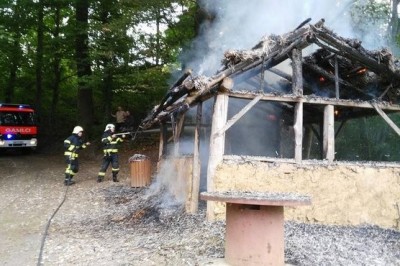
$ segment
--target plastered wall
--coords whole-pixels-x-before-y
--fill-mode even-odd
[[[306,222],[334,225],[350,225],[371,224],[386,228],[400,228],[400,165],[386,165],[366,164],[337,163],[328,165],[323,163],[310,163],[299,164],[283,162],[268,162],[224,159],[222,163],[218,165],[214,178],[215,191],[237,190],[242,191],[261,191],[297,193],[312,196],[312,206],[285,207],[285,219]],[[225,215],[225,207],[223,203],[217,203],[213,206],[216,219],[223,219]]]

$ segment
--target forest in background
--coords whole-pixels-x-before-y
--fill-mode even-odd
[[[195,33],[195,21],[196,3],[191,1],[168,1],[162,0],[125,1],[105,0],[100,1],[84,0],[69,1],[63,0],[5,0],[0,3],[0,85],[1,90],[0,103],[23,103],[33,105],[37,111],[41,136],[54,139],[67,136],[76,124],[82,125],[89,136],[103,129],[104,124],[114,121],[110,113],[115,113],[117,106],[122,106],[132,113],[137,123],[162,97],[167,89],[172,73],[179,70],[178,53],[188,46]]]
[[[193,44],[195,39],[210,28],[215,18],[215,14],[206,8],[212,0],[31,0],[3,0],[0,4],[0,92],[0,103],[23,103],[33,105],[37,111],[39,119],[40,137],[57,140],[68,135],[76,124],[83,125],[88,137],[97,136],[102,131],[105,124],[113,120],[110,113],[115,113],[117,106],[122,106],[133,114],[136,127],[146,115],[164,96],[169,87],[184,70],[186,62],[180,57],[184,53],[195,48]],[[353,30],[361,36],[373,27],[380,32],[380,37],[386,40],[387,45],[393,52],[395,56],[399,56],[399,18],[397,9],[400,0],[386,1],[350,1],[350,7]],[[220,5],[229,4],[229,1],[220,1]],[[207,43],[207,38],[200,41]]]

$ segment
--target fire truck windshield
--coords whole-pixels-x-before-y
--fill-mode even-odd
[[[9,126],[13,126],[18,125],[23,126],[27,126],[31,125],[32,126],[36,124],[34,114],[31,112],[23,112],[1,111],[0,114],[0,125]]]

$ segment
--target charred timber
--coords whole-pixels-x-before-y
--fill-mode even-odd
[[[264,68],[265,70],[280,63],[287,59],[291,50],[295,48],[302,49],[309,45],[308,36],[310,33],[310,28],[300,28],[288,33],[277,39],[270,48],[270,39],[263,40],[252,49],[256,56],[243,61],[236,57],[232,57],[226,60],[225,68],[216,75],[210,78],[209,82],[203,86],[196,88],[196,86],[192,87],[185,85],[184,82],[191,72],[186,72],[171,88],[166,96],[152,115],[147,121],[153,119],[159,115],[162,110],[166,110],[171,105],[175,105],[175,101],[186,95],[189,95],[185,103],[179,103],[180,104],[192,105],[201,99],[203,100],[213,96],[219,88],[221,83],[225,78],[237,75],[265,63]],[[320,27],[324,23],[320,21],[315,27]],[[256,54],[260,51],[259,55]]]
[[[319,67],[319,66],[303,62],[303,66],[310,69],[328,79],[334,82],[335,82],[336,78],[335,75],[334,75]],[[368,95],[362,90],[354,86],[350,83],[342,79],[338,78],[338,82],[343,85],[347,87],[351,88],[363,94],[364,95]],[[370,98],[372,97],[370,96],[369,96]]]
[[[391,55],[385,54],[385,64],[382,64],[382,62],[364,53],[360,53],[360,44],[358,43],[354,45],[356,47],[349,46],[349,40],[336,36],[329,30],[323,27],[321,28],[315,28],[313,29],[317,38],[336,48],[349,57],[359,62],[371,70],[381,75],[390,79],[391,76],[400,79],[400,71],[395,68]]]
[[[175,116],[200,102],[207,100],[219,92],[231,93],[232,84],[230,78],[241,75],[249,79],[269,69],[292,83],[298,83],[295,89],[300,96],[304,81],[299,64],[313,72],[328,79],[339,83],[343,86],[353,90],[365,97],[367,93],[351,82],[349,75],[357,74],[360,67],[364,67],[381,77],[380,82],[385,84],[386,91],[381,95],[392,92],[400,82],[400,70],[396,68],[391,54],[386,49],[374,54],[364,49],[359,41],[346,39],[337,36],[331,31],[324,27],[324,21],[322,20],[313,25],[305,26],[309,21],[303,22],[298,29],[281,36],[271,35],[258,43],[249,51],[240,52],[230,51],[225,53],[222,69],[211,77],[201,77],[189,78],[191,72],[185,72],[171,87],[159,106],[157,106],[143,124],[147,128],[161,121],[165,121],[171,115]],[[304,60],[301,56],[301,50],[314,43],[324,49],[328,57],[323,57],[320,65],[316,62]],[[293,50],[300,51],[299,56],[291,58],[296,60],[297,70],[291,77],[276,71],[272,68],[287,59],[291,55]],[[328,71],[332,69],[330,57],[337,56],[337,69],[340,73],[345,72],[342,80]],[[354,102],[345,104],[359,107],[364,104]],[[298,102],[295,97],[293,102]],[[272,97],[272,100],[279,100]],[[387,87],[390,83],[392,86]],[[333,100],[325,100],[328,102]],[[265,96],[263,98],[270,98]]]
[[[147,119],[147,120],[155,118],[156,115],[157,117],[157,114],[161,112],[161,111],[165,105],[169,105],[167,101],[169,101],[173,98],[177,98],[177,95],[182,94],[183,96],[182,90],[187,88],[180,89],[179,87],[192,73],[193,72],[189,69],[188,69],[181,75],[175,83],[171,86],[166,95],[162,100],[158,107],[152,115],[152,116]]]

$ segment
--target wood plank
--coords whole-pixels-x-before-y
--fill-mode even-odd
[[[293,102],[293,103],[301,101],[308,104],[329,105],[333,105],[347,107],[351,107],[371,109],[374,108],[370,101],[366,101],[358,100],[357,101],[340,99],[330,98],[324,98],[309,96],[303,96],[301,97],[290,94],[275,95],[277,94],[262,94],[261,100],[265,101],[288,102],[288,103]],[[245,99],[251,99],[255,98],[258,94],[253,93],[233,92],[228,92],[230,97]],[[388,102],[380,102],[375,104],[383,110],[400,111],[400,105],[396,104],[391,104]]]
[[[386,121],[391,128],[400,136],[400,130],[397,126],[382,110],[376,102],[372,102],[371,104],[382,118]]]
[[[244,115],[262,98],[262,94],[261,94],[256,97],[243,108],[228,121],[220,131],[216,132],[216,135],[219,135],[226,132],[226,130],[227,130],[232,126]]]

